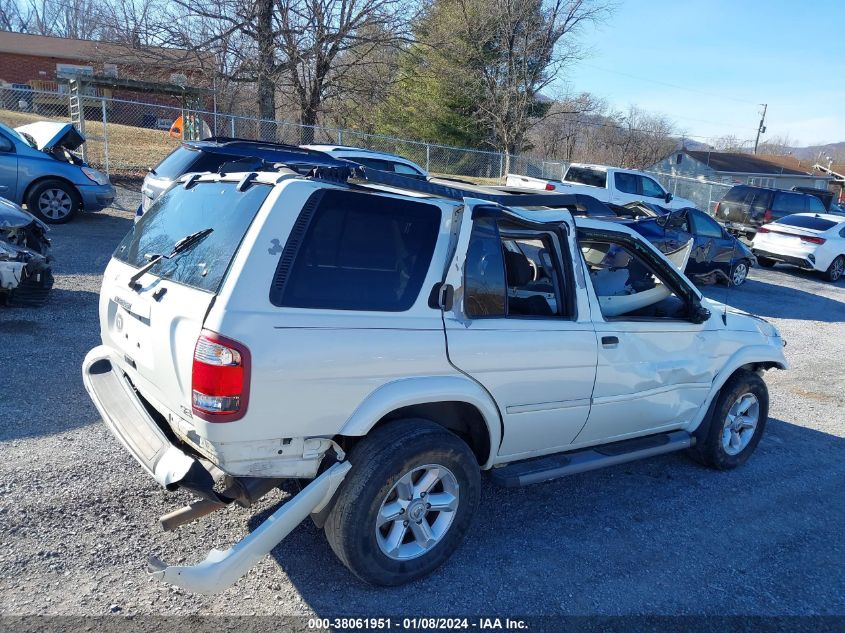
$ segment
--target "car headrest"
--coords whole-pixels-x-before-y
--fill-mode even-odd
[[[527,257],[521,253],[505,250],[505,261],[507,276],[507,281],[509,286],[523,286],[532,281],[534,277],[534,273]]]

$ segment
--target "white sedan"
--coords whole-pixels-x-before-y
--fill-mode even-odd
[[[790,264],[806,270],[822,271],[827,280],[834,282],[840,279],[845,271],[845,217],[839,215],[825,214],[800,213],[788,216],[759,228],[752,243],[752,251],[757,258],[759,264],[764,267],[771,267],[778,263]]]

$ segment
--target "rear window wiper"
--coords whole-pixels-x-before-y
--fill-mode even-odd
[[[130,288],[136,291],[142,287],[138,280],[158,263],[163,259],[170,259],[186,251],[211,233],[215,229],[211,228],[205,228],[188,235],[178,240],[169,254],[146,254],[150,261],[139,269],[129,280],[128,284]]]

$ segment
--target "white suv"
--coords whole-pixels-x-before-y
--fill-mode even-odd
[[[576,198],[554,194],[512,196],[457,189],[373,171],[351,182],[342,168],[305,177],[283,169],[276,172],[189,176],[162,195],[119,245],[105,272],[100,302],[102,344],[88,353],[82,370],[85,383],[106,424],[161,486],[190,488],[200,500],[161,519],[167,530],[235,502],[246,506],[290,477],[312,481],[241,542],[195,566],[169,566],[152,559],[152,572],[160,578],[195,591],[216,592],[233,583],[309,514],[322,527],[339,559],[359,578],[380,585],[395,585],[429,574],[455,550],[468,529],[478,502],[482,470],[503,486],[518,486],[682,449],[713,468],[736,468],[755,450],[767,420],[769,394],[760,376],[765,369],[786,367],[781,336],[768,322],[709,303],[663,254],[623,224],[577,216]]]

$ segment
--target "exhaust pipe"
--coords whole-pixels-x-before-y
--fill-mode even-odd
[[[192,522],[228,506],[231,502],[235,502],[242,507],[249,507],[282,483],[284,479],[272,478],[245,477],[247,478],[233,478],[225,490],[218,495],[219,500],[207,498],[202,498],[163,516],[159,519],[159,523],[164,531],[171,531],[181,526]]]

